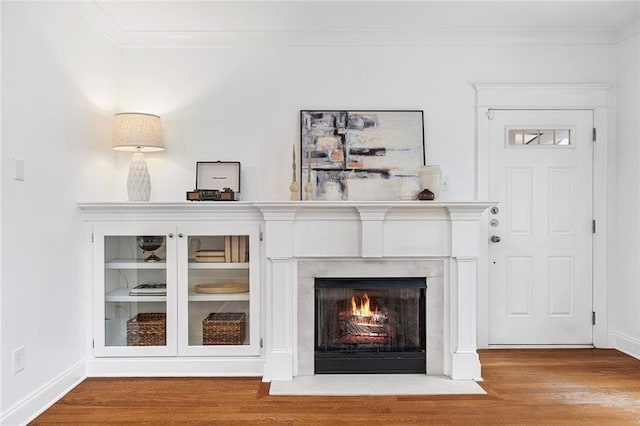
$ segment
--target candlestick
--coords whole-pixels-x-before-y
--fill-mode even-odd
[[[296,161],[295,148],[295,144],[294,143],[293,148],[292,175],[292,182],[289,189],[290,189],[290,201],[294,201],[298,200],[299,194],[299,189],[300,189],[298,184],[296,181]]]
[[[312,185],[309,181],[309,183],[306,183],[304,187],[305,195],[305,200],[311,200],[312,198]]]
[[[310,200],[312,199],[311,194],[312,194],[311,173],[311,152],[308,146],[307,157],[308,164],[307,173],[307,182],[304,187],[305,195],[305,200]]]
[[[293,145],[292,158],[292,180],[295,184],[296,180],[296,159],[295,148],[295,144]]]

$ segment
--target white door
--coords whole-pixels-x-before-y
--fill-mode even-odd
[[[589,110],[493,110],[489,122],[489,199],[499,201],[498,211],[490,211],[489,280],[489,345],[579,345],[592,343],[592,211],[593,112]]]

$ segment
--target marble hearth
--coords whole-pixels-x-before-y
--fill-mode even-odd
[[[264,380],[291,380],[295,376],[314,375],[314,278],[319,277],[426,277],[428,285],[426,307],[427,375],[446,375],[454,379],[476,379],[481,377],[481,368],[476,349],[476,308],[477,262],[479,243],[479,221],[481,213],[492,204],[484,202],[462,202],[440,203],[414,202],[258,202],[252,204],[261,210],[265,220],[266,294],[266,353]]]

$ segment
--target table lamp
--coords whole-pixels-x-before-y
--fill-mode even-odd
[[[112,146],[114,150],[134,152],[129,168],[127,182],[128,201],[148,201],[150,197],[151,185],[149,172],[143,152],[155,152],[164,150],[160,116],[151,114],[126,112],[115,114],[114,119],[114,133]]]

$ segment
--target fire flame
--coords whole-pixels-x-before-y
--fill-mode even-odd
[[[368,317],[372,316],[373,313],[370,308],[370,299],[366,292],[364,293],[362,298],[359,301],[359,307],[355,296],[352,296],[351,301],[351,313],[353,316]]]

